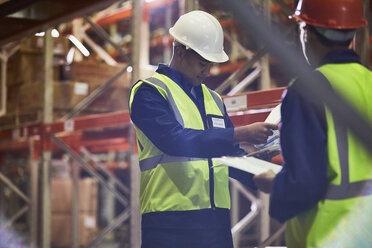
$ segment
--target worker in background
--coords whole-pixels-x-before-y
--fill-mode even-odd
[[[227,167],[211,168],[214,163],[210,158],[228,155],[244,154],[237,144],[242,141],[257,144],[266,142],[268,136],[272,134],[272,129],[276,129],[275,125],[264,123],[256,123],[246,126],[234,128],[227,114],[221,97],[201,82],[208,76],[212,63],[221,63],[227,61],[228,57],[223,49],[223,30],[216,18],[204,11],[193,11],[181,16],[169,31],[175,40],[173,44],[173,55],[169,65],[160,64],[154,76],[145,80],[138,81],[131,89],[130,100],[130,115],[136,129],[141,174],[140,185],[140,203],[142,218],[142,248],[149,248],[192,248],[233,248],[229,213],[230,203],[229,184],[228,177],[235,173]],[[245,176],[244,180],[254,186],[252,179]],[[235,177],[242,175],[237,173]]]
[[[337,226],[353,207],[363,202],[372,204],[372,191],[367,189],[372,183],[372,156],[358,141],[354,135],[335,119],[331,111],[320,103],[316,103],[301,96],[296,85],[301,80],[301,76],[289,86],[282,102],[281,145],[284,162],[283,169],[275,176],[272,171],[255,176],[254,180],[258,188],[267,193],[271,192],[270,203],[270,215],[281,222],[286,222],[286,243],[289,248],[314,247],[332,247],[321,245],[328,239],[334,237]],[[357,28],[367,25],[363,12],[362,0],[304,0],[299,2],[294,17],[299,22],[300,32],[300,38],[304,54],[309,64],[315,68],[313,78],[326,77],[325,83],[339,94],[365,118],[372,124],[372,72],[362,65],[359,57],[353,50],[349,49]]]

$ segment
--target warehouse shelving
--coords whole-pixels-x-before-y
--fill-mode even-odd
[[[79,156],[84,148],[91,153],[126,152],[131,158],[129,164],[130,168],[137,168],[135,160],[136,153],[135,138],[133,132],[133,127],[130,122],[128,111],[121,111],[112,113],[75,117],[68,120],[44,123],[28,126],[22,125],[16,128],[0,131],[0,159],[4,159],[4,154],[14,154],[20,156],[29,157],[30,165],[30,196],[26,196],[26,204],[14,218],[30,209],[31,221],[30,235],[33,242],[43,234],[43,223],[38,223],[41,213],[38,199],[41,192],[37,192],[38,182],[37,175],[40,171],[41,165],[44,160],[43,153],[49,151],[52,155],[70,152],[85,170],[95,170],[100,166],[93,162],[88,164]],[[279,104],[284,88],[237,94],[223,97],[227,101],[233,102],[245,98],[245,107],[228,111],[231,119],[235,126],[240,126],[259,121],[263,121],[273,107]],[[79,14],[84,14],[89,11],[72,11],[70,15],[43,22],[23,20],[26,29],[22,30],[9,29],[9,25],[0,32],[1,44],[34,32],[38,29],[52,26],[56,23]],[[97,25],[109,25],[123,19],[129,19],[135,10],[131,8],[122,8],[97,19],[92,18]],[[244,66],[245,62],[239,61],[232,63],[228,63],[217,66],[211,70],[212,76],[230,73]],[[142,20],[148,21],[150,10],[160,7],[173,5],[178,0],[160,0],[149,3],[144,3]],[[138,223],[138,216],[134,211],[121,213],[114,225],[104,230],[91,245],[95,244],[115,226],[119,225],[123,220],[128,219],[131,214]],[[151,39],[150,46],[163,46],[170,49],[171,40],[169,36],[160,36]],[[108,5],[115,1],[100,1],[81,1],[90,6],[89,10],[99,6]],[[280,5],[272,5],[271,12],[278,13],[282,9],[288,10],[281,0],[276,0]],[[226,28],[236,31],[232,19],[222,20],[222,25]],[[113,54],[120,54],[116,49],[113,53],[107,52],[110,56],[117,58]],[[8,181],[7,185],[17,191],[17,187]],[[1,35],[7,30],[13,32],[11,35]],[[138,188],[132,188],[135,199]],[[6,23],[13,23],[11,19],[5,17]],[[22,0],[24,4],[33,2],[26,0]],[[69,0],[65,4],[75,5]],[[25,25],[27,21],[34,28]],[[133,40],[134,46],[140,43]],[[135,53],[131,46],[130,51]],[[76,224],[72,229],[77,229]],[[256,60],[260,62],[261,57]],[[114,164],[111,168],[116,168]],[[134,204],[134,208],[139,206]],[[238,230],[241,226],[234,229]],[[263,51],[263,55],[267,52]]]
[[[38,161],[41,157],[42,151],[50,151],[54,154],[64,148],[64,152],[71,154],[74,159],[81,163],[84,169],[89,169],[79,155],[81,148],[85,148],[91,152],[126,151],[130,153],[135,153],[136,151],[134,136],[130,136],[133,130],[128,111],[120,111],[114,113],[102,114],[71,118],[69,120],[22,127],[0,131],[0,154],[11,153],[19,153],[30,154],[32,161]],[[276,89],[246,93],[233,96],[224,97],[231,100],[235,98],[247,98],[247,108],[237,111],[229,112],[231,119],[235,126],[246,125],[258,121],[263,121],[274,106],[279,105],[284,88],[278,88]],[[120,216],[120,223],[130,217],[127,211]],[[128,165],[133,168],[134,164]],[[84,132],[88,132],[88,137]],[[38,219],[35,215],[33,218]],[[35,199],[30,199],[31,202]]]
[[[110,127],[123,127],[131,125],[130,119],[128,111],[119,111],[111,113],[90,115],[78,117],[63,121],[20,127],[14,129],[0,130],[0,152],[22,149],[28,149],[28,138],[35,136],[35,147],[42,146],[40,149],[45,148],[50,149],[51,143],[50,139],[51,135],[56,135],[67,143],[76,146],[90,146],[94,147],[96,144],[104,147],[108,146],[114,150],[129,150],[128,141],[128,132],[124,132],[120,134],[123,137],[116,137],[118,130],[108,129]],[[232,111],[228,113],[235,126],[240,126],[249,124],[258,121],[263,121],[272,108],[279,104],[283,92],[285,88],[276,88],[268,90],[250,92],[239,94],[232,96],[223,96],[224,100],[244,97],[247,98],[246,109],[242,109],[238,111]],[[91,136],[87,137],[81,131],[94,129],[95,130],[100,129],[94,134],[96,138]],[[114,147],[119,144],[127,146]]]

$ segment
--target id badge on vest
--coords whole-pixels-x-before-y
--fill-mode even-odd
[[[208,126],[210,128],[226,128],[225,121],[224,117],[222,116],[212,115],[208,114],[207,116]]]

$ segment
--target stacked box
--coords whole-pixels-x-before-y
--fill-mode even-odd
[[[109,112],[120,111],[128,109],[129,95],[129,90],[128,88],[116,87],[109,87],[105,89],[105,90],[101,95],[96,98],[87,106],[86,110],[88,111],[102,113]],[[98,85],[90,84],[92,91],[100,86]]]
[[[51,198],[52,200],[51,205],[52,213],[71,213],[72,195],[72,179],[67,179],[53,178],[51,186]],[[97,213],[97,202],[98,186],[96,180],[91,178],[87,178],[79,180],[79,211],[82,212]]]
[[[52,221],[52,228],[51,232],[52,240],[52,245],[56,247],[71,247],[72,208],[72,197],[73,187],[71,179],[59,179],[53,178],[51,185],[51,199]],[[87,245],[95,236],[97,232],[97,226],[96,222],[97,216],[97,204],[98,186],[96,180],[91,178],[87,178],[79,180],[79,241],[82,246]]]
[[[89,86],[87,83],[79,82],[54,82],[53,85],[54,96],[53,97],[53,108],[56,110],[67,110],[71,109],[82,100],[89,95]],[[19,112],[34,112],[37,110],[42,110],[44,101],[43,100],[44,96],[42,91],[43,83],[38,82],[22,84],[19,89],[19,100],[18,104]]]
[[[71,227],[72,219],[70,214],[52,214],[51,223],[52,232],[51,233],[51,242],[54,247],[71,247],[72,242],[72,238]],[[94,239],[97,231],[96,224],[96,216],[90,215],[82,212],[79,216],[79,242],[80,246],[86,246],[90,241]]]
[[[89,62],[83,61],[81,62],[77,62],[73,64],[72,75],[73,73],[73,80],[76,81],[86,82],[90,84],[97,85],[102,85],[104,84],[123,69],[127,65],[121,64],[113,66],[107,64],[101,63]],[[117,88],[130,88],[130,73],[126,72],[120,76],[116,81],[110,85]]]
[[[22,39],[20,43],[20,51],[22,52],[33,53],[37,53],[41,54],[43,53],[44,45],[44,37],[40,36],[30,36],[32,37],[27,37]],[[65,37],[61,36],[57,38],[53,38],[54,43],[53,46],[53,54],[56,55],[67,55],[70,44],[69,40]]]
[[[42,82],[43,78],[44,57],[43,53],[44,41],[43,37],[32,36],[34,37],[26,38],[22,39],[20,43],[20,49],[13,55],[9,59],[7,63],[7,85],[17,85],[25,83],[36,82]],[[61,60],[61,56],[64,58],[68,51],[69,45],[69,40],[64,37],[60,37],[58,38],[54,38],[54,48],[53,52],[54,56],[53,67],[53,74],[56,81],[59,77],[59,65]]]
[[[101,113],[119,111],[123,110],[128,109],[128,101],[130,86],[130,73],[126,72],[115,81],[99,96],[89,105],[88,105],[86,110],[88,111]],[[111,78],[121,71],[127,65],[123,64],[113,66],[102,63],[84,62],[74,63],[72,71],[74,81],[79,81],[88,83],[91,89],[91,92],[108,82]]]
[[[6,115],[0,117],[0,129],[12,128],[20,126],[40,124],[42,121],[42,114],[44,102],[43,89],[44,85],[43,80],[44,58],[43,54],[44,44],[44,38],[35,36],[21,40],[19,51],[9,58],[8,62],[7,77],[7,110]],[[120,64],[115,66],[111,66],[103,63],[85,62],[78,62],[68,66],[63,67],[60,62],[67,52],[70,44],[69,40],[65,38],[55,39],[54,50],[54,72],[53,120],[56,121],[71,111],[76,105],[118,73],[125,68],[126,64]],[[77,115],[104,113],[124,110],[128,109],[128,103],[130,84],[130,73],[125,72],[99,96]]]

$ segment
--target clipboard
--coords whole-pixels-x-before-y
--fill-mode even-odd
[[[276,174],[280,172],[282,168],[282,166],[253,157],[250,157],[245,156],[241,157],[227,157],[213,158],[213,161],[219,162],[222,164],[213,166],[213,168],[222,166],[226,166],[233,167],[238,169],[255,175],[263,173],[268,171],[271,170]]]

